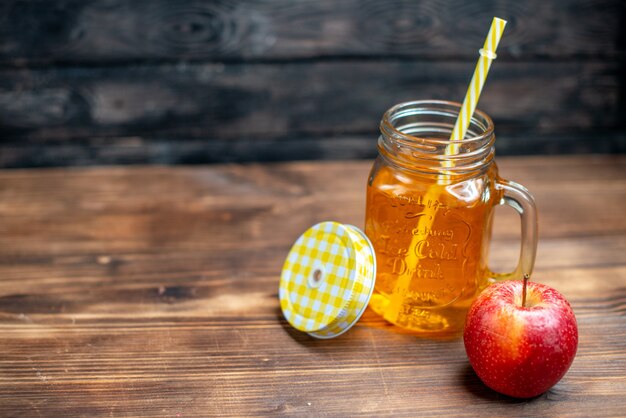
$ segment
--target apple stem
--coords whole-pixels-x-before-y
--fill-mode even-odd
[[[528,274],[524,274],[523,279],[523,284],[522,303],[522,307],[526,307],[526,302],[527,288],[527,284],[529,279],[529,275]]]

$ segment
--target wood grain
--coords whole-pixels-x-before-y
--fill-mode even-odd
[[[433,98],[461,101],[485,32],[494,14],[506,18],[509,23],[480,106],[496,120],[501,154],[611,153],[626,152],[626,41],[626,3],[619,0],[498,1],[374,0],[245,0],[241,1],[89,0],[7,0],[0,3],[0,167],[35,167],[116,164],[185,164],[316,159],[373,158],[370,142],[382,113],[392,105],[407,100]]]
[[[7,65],[39,64],[52,62],[71,63],[102,63],[175,60],[283,60],[340,57],[406,56],[433,59],[475,59],[477,46],[482,44],[486,29],[495,14],[509,20],[505,39],[498,51],[500,59],[595,57],[623,57],[625,52],[617,34],[623,30],[624,3],[618,0],[578,0],[502,2],[452,0],[447,2],[398,0],[383,2],[372,0],[308,0],[295,2],[287,0],[206,1],[188,0],[173,2],[164,0],[118,1],[91,0],[87,1],[67,0],[48,2],[33,0],[9,0],[0,4],[0,63]]]
[[[25,140],[8,140],[1,146],[0,167],[10,168],[140,164],[194,164],[229,162],[237,162],[369,159],[376,157],[376,133],[356,135],[334,134],[322,137],[300,135],[271,139],[264,138],[232,140],[212,140],[208,138],[132,137],[104,137],[64,140],[29,141]],[[614,132],[595,136],[591,133],[552,134],[543,136],[528,137],[524,130],[515,133],[498,135],[497,149],[499,155],[534,154],[539,152],[549,154],[626,153],[626,133]]]
[[[572,303],[579,323],[580,343],[576,360],[564,379],[546,394],[529,401],[517,401],[497,394],[484,387],[469,367],[461,341],[421,339],[391,327],[369,310],[353,330],[334,340],[320,342],[290,328],[281,316],[277,299],[278,277],[284,257],[296,236],[316,221],[331,219],[363,225],[364,189],[370,162],[322,162],[274,164],[220,165],[207,168],[161,167],[23,170],[0,171],[0,411],[7,416],[109,415],[118,416],[367,415],[380,416],[468,415],[497,416],[508,415],[617,416],[622,413],[626,379],[626,223],[622,208],[626,198],[626,157],[582,156],[555,158],[499,158],[501,176],[526,184],[535,195],[540,213],[540,243],[535,279],[558,288]],[[491,261],[493,269],[510,269],[518,249],[519,221],[511,212],[497,212]]]
[[[238,65],[234,64],[191,64],[123,67],[105,70],[76,68],[0,71],[0,123],[4,151],[0,161],[3,166],[141,162],[160,163],[196,163],[277,159],[374,156],[371,141],[378,136],[377,126],[384,111],[398,102],[425,98],[462,99],[473,64],[457,62],[444,63],[401,61]],[[556,152],[613,152],[626,149],[623,102],[620,97],[621,65],[606,63],[539,63],[527,64],[502,62],[490,73],[489,88],[479,105],[495,120],[501,153]]]

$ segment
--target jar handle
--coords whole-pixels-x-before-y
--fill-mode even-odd
[[[514,182],[498,178],[496,182],[495,188],[503,194],[498,204],[510,206],[519,213],[521,220],[521,243],[520,256],[515,270],[510,273],[494,273],[490,271],[492,277],[498,280],[511,279],[520,280],[526,275],[530,276],[534,266],[536,255],[538,234],[537,211],[534,199],[530,192],[523,186]]]

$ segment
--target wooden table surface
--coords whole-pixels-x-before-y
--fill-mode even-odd
[[[368,310],[355,328],[335,340],[316,340],[291,328],[281,316],[277,295],[280,270],[290,245],[307,227],[325,219],[363,225],[365,181],[371,162],[317,162],[259,165],[22,170],[0,172],[0,416],[144,415],[171,416],[313,415],[342,416],[365,413],[373,415],[541,415],[614,416],[626,414],[626,160],[626,156],[579,156],[575,157],[499,158],[501,176],[523,183],[535,194],[539,210],[540,240],[534,279],[556,287],[571,301],[579,323],[580,340],[577,357],[564,379],[546,394],[531,400],[515,400],[495,393],[481,383],[470,368],[460,339],[430,340],[399,331]],[[511,210],[498,209],[491,258],[493,269],[507,270],[513,265],[518,249],[519,222]]]

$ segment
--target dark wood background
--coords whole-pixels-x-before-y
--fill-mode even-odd
[[[6,0],[0,3],[0,167],[151,163],[178,164],[218,162],[373,157],[380,115],[391,105],[406,100],[430,98],[461,100],[492,17],[496,15],[509,21],[479,107],[495,119],[499,154],[626,152],[626,3],[622,0],[435,1],[325,0],[248,0],[184,1],[154,0]]]

